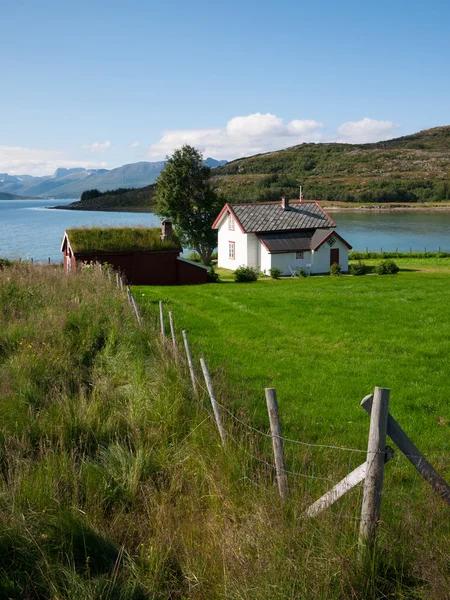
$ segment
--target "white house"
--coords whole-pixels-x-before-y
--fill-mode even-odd
[[[317,201],[290,201],[283,196],[281,202],[236,204],[226,204],[213,224],[213,228],[218,230],[218,266],[233,270],[242,265],[258,268],[267,274],[272,267],[280,267],[284,275],[290,275],[296,268],[301,267],[311,274],[328,273],[330,265],[334,263],[340,264],[342,271],[348,271],[348,252],[351,247],[335,230],[336,224],[327,214]]]

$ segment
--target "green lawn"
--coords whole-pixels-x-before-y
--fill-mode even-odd
[[[177,329],[188,329],[193,356],[206,358],[211,370],[223,369],[229,385],[228,394],[236,405],[246,411],[256,426],[267,427],[264,387],[276,387],[284,434],[309,442],[336,443],[366,448],[368,418],[359,406],[361,399],[377,385],[391,388],[391,412],[421,449],[437,456],[450,456],[449,362],[450,346],[450,259],[397,259],[401,271],[397,276],[331,277],[290,278],[274,281],[267,278],[251,284],[222,283],[187,287],[135,287],[134,294],[156,317],[158,300],[163,300],[167,309],[173,311]]]

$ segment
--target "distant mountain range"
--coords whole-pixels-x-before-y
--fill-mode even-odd
[[[80,197],[83,191],[96,188],[100,191],[110,190],[121,187],[143,187],[155,182],[159,174],[164,169],[165,161],[148,162],[144,161],[125,165],[111,170],[103,169],[94,169],[74,168],[70,169],[58,168],[52,176],[35,177],[28,175],[10,175],[6,173],[0,173],[0,199],[13,199],[18,196],[31,198],[55,198],[59,199]],[[204,162],[212,168],[223,166],[227,162],[208,158]]]

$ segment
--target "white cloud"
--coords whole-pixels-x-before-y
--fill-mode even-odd
[[[111,146],[111,142],[108,140],[102,143],[100,142],[93,142],[93,143],[81,146],[82,149],[86,149],[90,151],[91,152],[100,153],[104,152]]]
[[[20,175],[27,174],[36,176],[40,176],[53,174],[56,169],[60,167],[67,168],[81,167],[90,168],[107,168],[106,162],[98,162],[84,161],[68,159],[65,153],[59,150],[48,150],[31,148],[0,146],[0,172],[4,172],[13,175]]]
[[[381,120],[377,120],[366,117],[359,121],[347,122],[340,126],[337,130],[341,141],[348,143],[363,143],[374,142],[393,138],[397,133],[399,126],[390,121]]]
[[[140,142],[138,141],[136,141],[131,143],[127,146],[131,149],[137,148],[140,144]]]
[[[230,159],[284,148],[288,146],[310,141],[323,141],[323,124],[313,120],[294,120],[287,124],[280,118],[272,114],[255,113],[245,116],[235,117],[228,121],[225,127],[220,129],[177,130],[166,131],[158,142],[151,146],[149,156],[152,159],[165,157],[184,144],[190,144],[201,150],[205,157],[213,157],[223,159]]]

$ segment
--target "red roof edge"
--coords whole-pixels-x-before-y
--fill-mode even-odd
[[[223,215],[225,211],[228,211],[233,217],[237,223],[241,232],[246,233],[230,204],[226,203],[212,225],[212,229],[216,229],[218,228],[218,224],[222,218]]]
[[[314,200],[313,202],[324,212],[327,217],[334,225],[334,227],[336,227],[336,223],[335,223],[334,219],[331,218],[322,206],[318,201]]]
[[[337,231],[333,230],[331,230],[327,236],[325,236],[323,240],[313,248],[311,249],[315,251],[320,248],[331,235],[334,235],[340,239],[348,248],[351,251],[352,247]]]
[[[262,239],[257,235],[256,236],[258,240],[259,240],[261,244],[267,251],[268,252],[270,253],[270,251],[268,247]]]

